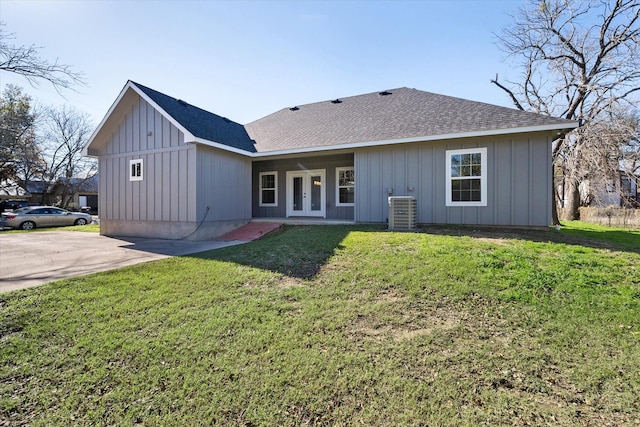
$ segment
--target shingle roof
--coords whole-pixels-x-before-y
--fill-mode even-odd
[[[139,84],[131,82],[175,120],[197,138],[221,144],[251,153],[265,153],[284,150],[317,149],[327,146],[337,147],[348,144],[369,143],[417,138],[433,139],[440,136],[445,137],[494,131],[498,132],[548,126],[554,129],[571,129],[575,127],[575,122],[548,116],[404,87],[400,88],[286,108],[250,123],[245,126]]]
[[[226,145],[231,147],[250,152],[256,152],[253,142],[242,125],[182,101],[159,92],[137,83],[132,82],[153,101],[191,133],[196,137]]]
[[[75,187],[75,191],[80,192],[93,193],[97,193],[98,189],[99,179],[97,174],[96,174],[88,178],[83,178],[73,177],[71,178],[61,177],[57,180],[60,184],[64,184],[68,183],[70,186]]]
[[[549,125],[574,127],[570,121],[538,114],[403,87],[386,91],[343,98],[339,100],[320,102],[283,109],[246,125],[250,137],[255,140],[258,152],[263,152],[355,143],[383,141],[419,137],[427,137]]]

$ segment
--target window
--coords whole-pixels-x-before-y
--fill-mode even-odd
[[[354,206],[355,190],[355,182],[354,167],[341,167],[336,169],[336,179],[337,185],[336,206]]]
[[[142,181],[143,179],[143,160],[141,159],[136,159],[134,160],[130,160],[130,181]]]
[[[276,207],[278,198],[277,195],[277,172],[263,172],[259,174],[259,205],[262,206]]]
[[[474,148],[472,149],[446,150],[446,206],[487,206],[487,148]]]

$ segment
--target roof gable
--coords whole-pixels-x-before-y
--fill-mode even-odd
[[[108,134],[113,131],[124,118],[129,108],[138,99],[142,98],[163,115],[185,135],[185,142],[196,142],[206,144],[231,151],[247,154],[255,152],[254,142],[250,139],[244,127],[237,123],[142,85],[132,81],[128,81],[90,138],[83,151],[83,155],[97,156],[108,138]]]
[[[184,101],[174,98],[137,83],[131,82],[137,87],[165,112],[170,116],[196,138],[221,144],[240,150],[248,152],[255,152],[254,142],[251,140],[244,127],[240,124],[187,103]]]

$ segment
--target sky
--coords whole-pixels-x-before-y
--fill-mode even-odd
[[[519,71],[496,46],[496,34],[513,21],[522,0],[378,1],[51,1],[1,0],[0,19],[4,24],[3,32],[14,34],[10,44],[41,47],[39,56],[52,62],[57,60],[84,74],[86,85],[60,94],[46,81],[33,88],[23,77],[0,71],[0,88],[17,83],[39,105],[70,105],[89,114],[96,125],[101,121],[129,79],[245,125],[280,109],[303,104],[402,87],[407,87],[509,107],[513,106],[505,93],[489,82],[498,73],[501,81],[518,78]]]

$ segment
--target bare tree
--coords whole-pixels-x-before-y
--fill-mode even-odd
[[[581,150],[576,150],[575,144],[569,143],[559,156],[558,160],[564,167],[566,171],[565,176],[572,174],[576,176],[571,179],[589,184],[580,191],[582,202],[586,204],[593,200],[602,204],[620,203],[625,196],[621,187],[621,179],[626,177],[630,182],[640,180],[640,125],[639,118],[635,115],[630,115],[625,111],[612,113],[608,120],[603,120],[577,130],[577,138],[584,142]]]
[[[63,64],[56,60],[51,62],[39,56],[40,47],[34,45],[28,46],[15,46],[8,41],[15,38],[14,34],[5,32],[0,28],[0,71],[4,71],[14,73],[22,76],[33,86],[37,86],[41,80],[51,83],[58,93],[63,89],[71,89],[78,84],[84,84],[83,74],[73,71],[70,65]],[[4,23],[0,22],[0,27]]]
[[[67,206],[74,191],[74,186],[80,185],[82,181],[91,178],[97,172],[97,164],[94,160],[82,156],[82,150],[91,134],[93,128],[88,115],[70,107],[57,108],[48,108],[44,114],[43,121],[41,147],[46,164],[46,168],[42,177],[46,188],[52,188],[55,183],[62,185],[62,191],[59,195],[60,200],[56,201],[63,207]],[[83,178],[80,180],[72,181],[72,178]]]
[[[514,23],[503,30],[498,42],[499,47],[512,58],[519,59],[522,73],[518,81],[498,82],[498,76],[491,82],[507,93],[517,108],[576,120],[580,118],[585,119],[588,127],[609,119],[611,111],[623,108],[632,108],[640,92],[640,0],[530,0],[519,11]],[[554,142],[552,149],[554,163],[562,158],[587,159],[581,152],[590,148],[582,132],[577,132]],[[569,198],[565,211],[567,218],[574,219],[578,216],[580,173],[571,171],[565,176]],[[554,214],[554,223],[560,223]],[[574,167],[568,162],[565,167]]]

